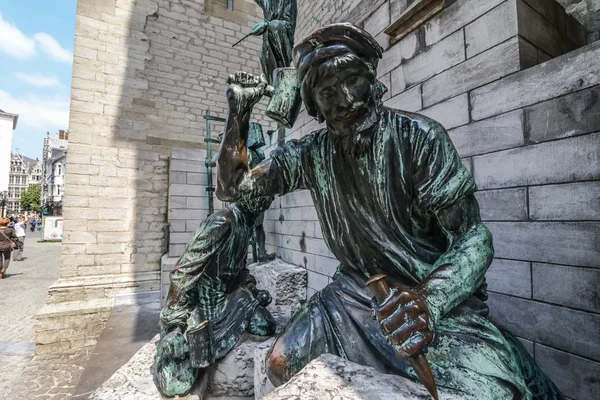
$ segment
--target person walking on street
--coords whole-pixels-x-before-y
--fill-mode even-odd
[[[22,257],[25,239],[26,233],[26,227],[27,219],[23,216],[19,216],[14,226],[14,230],[16,235],[18,239],[18,246],[14,253],[13,260],[16,261],[21,261]]]
[[[12,250],[17,246],[18,239],[13,229],[7,227],[10,221],[8,218],[0,218],[0,267],[1,265],[0,274],[0,278],[3,279],[6,277],[6,272],[10,263],[11,255]]]

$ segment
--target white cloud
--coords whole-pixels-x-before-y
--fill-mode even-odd
[[[0,52],[3,52],[20,59],[26,59],[36,55],[35,42],[21,31],[14,25],[4,20],[0,14]]]
[[[10,93],[0,90],[0,105],[3,110],[10,113],[19,114],[18,126],[24,128],[28,128],[45,132],[47,129],[54,130],[68,128],[69,116],[69,99],[62,97],[41,97],[33,95],[24,96],[19,98],[13,97]]]
[[[52,36],[43,32],[39,32],[41,33],[36,33],[33,37],[43,52],[44,52],[52,58],[57,61],[71,64],[73,60],[73,54],[68,50],[62,47],[58,41]]]
[[[15,75],[17,78],[21,80],[37,87],[43,87],[62,86],[60,82],[56,76],[52,75],[46,75],[39,73],[35,73],[29,74],[20,72],[16,72]]]

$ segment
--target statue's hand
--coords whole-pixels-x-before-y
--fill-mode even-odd
[[[266,22],[261,22],[255,25],[252,30],[251,33],[251,34],[255,36],[259,36],[265,33],[269,25],[269,22],[265,21]]]
[[[264,95],[267,88],[267,82],[264,75],[258,76],[243,72],[238,72],[234,75],[230,75],[227,82],[228,86],[226,94],[230,110],[235,113],[241,113],[249,111],[262,97]]]
[[[388,342],[398,353],[407,358],[417,353],[433,341],[434,336],[434,332],[430,327],[430,313],[425,301],[425,296],[422,292],[406,288],[401,289],[397,288],[392,288],[393,293],[383,304],[379,305],[373,299],[373,308],[374,312],[372,316],[379,321],[381,330]]]

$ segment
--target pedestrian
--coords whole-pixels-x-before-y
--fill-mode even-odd
[[[30,223],[30,230],[31,232],[35,232],[35,229],[37,224],[37,220],[36,220],[35,216],[33,216]]]
[[[19,216],[14,226],[14,230],[16,235],[18,239],[17,245],[18,245],[15,251],[13,258],[14,261],[21,261],[23,252],[24,245],[26,234],[26,227],[27,219],[23,216]]]
[[[11,255],[12,250],[17,247],[17,241],[18,239],[13,229],[7,227],[10,221],[8,218],[0,218],[0,251],[1,265],[0,278],[3,279],[6,277],[6,272],[10,263]]]

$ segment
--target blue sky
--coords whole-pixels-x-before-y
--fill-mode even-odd
[[[0,0],[0,108],[6,112],[20,114],[17,128],[13,133],[13,152],[17,147],[20,153],[31,158],[41,157],[44,137],[49,129],[52,136],[60,129],[68,129],[68,119],[72,66],[72,58],[76,13],[76,0]]]

